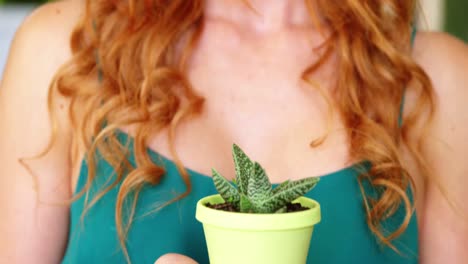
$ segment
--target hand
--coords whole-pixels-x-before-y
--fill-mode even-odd
[[[181,254],[169,253],[170,254],[166,254],[157,259],[155,263],[153,264],[198,264],[197,262],[190,258]]]

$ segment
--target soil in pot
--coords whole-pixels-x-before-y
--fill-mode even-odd
[[[239,212],[239,210],[229,203],[225,203],[217,204],[206,203],[205,206],[206,206],[213,209],[226,211],[231,212]],[[299,203],[287,203],[286,205],[286,209],[285,213],[291,212],[295,212],[307,210],[309,209],[308,207],[304,207]]]

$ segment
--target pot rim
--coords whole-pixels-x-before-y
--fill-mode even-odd
[[[197,202],[196,213],[196,219],[206,225],[216,226],[220,228],[246,230],[266,231],[271,230],[283,230],[305,228],[311,228],[321,220],[320,205],[317,201],[303,196],[296,199],[292,202],[298,202],[302,205],[309,208],[308,210],[293,212],[274,214],[256,214],[250,213],[228,212],[207,207],[204,205],[208,202],[214,204],[223,203],[224,199],[218,194],[215,195],[207,196],[201,199]]]

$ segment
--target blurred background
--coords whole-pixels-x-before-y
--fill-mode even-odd
[[[421,6],[418,16],[418,27],[421,29],[426,29],[438,31],[445,31],[458,37],[468,43],[468,0],[420,0]],[[17,28],[21,22],[33,9],[48,0],[0,0],[0,79],[1,79],[10,43]]]

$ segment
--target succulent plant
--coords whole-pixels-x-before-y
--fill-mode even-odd
[[[234,144],[233,147],[233,156],[235,167],[236,177],[232,183],[221,175],[214,169],[212,171],[214,184],[217,190],[224,200],[241,212],[248,213],[272,213],[283,212],[286,205],[314,188],[319,180],[317,177],[310,177],[295,181],[288,180],[273,188],[265,171],[259,163],[253,161],[245,154],[241,148]]]

